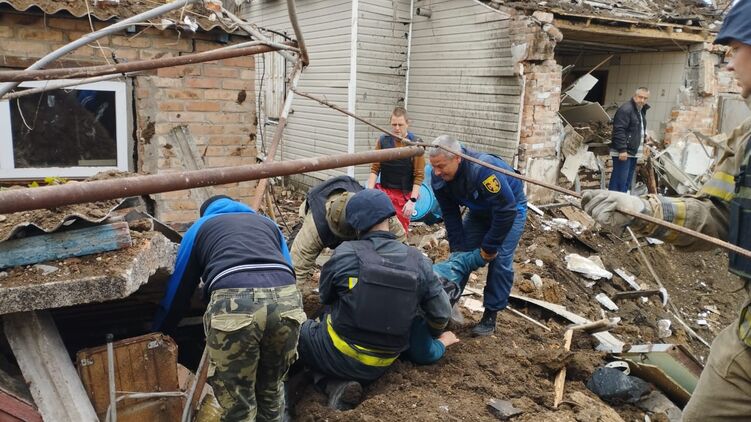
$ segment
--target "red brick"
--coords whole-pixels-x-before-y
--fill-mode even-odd
[[[228,80],[223,80],[221,85],[223,89],[238,90],[242,89],[249,92],[253,90],[253,81],[245,80],[234,80],[226,79]]]
[[[239,135],[217,135],[213,136],[209,136],[208,140],[209,144],[214,145],[239,145],[243,143],[246,139],[246,137]]]
[[[203,98],[203,91],[198,89],[165,89],[164,92],[167,98],[174,99],[199,99]]]
[[[186,111],[195,111],[216,112],[220,111],[220,104],[216,102],[210,101],[191,101],[186,104]]]
[[[232,156],[226,156],[224,157],[206,157],[207,165],[210,167],[219,167],[236,166],[246,164],[251,164],[252,161],[242,157]]]
[[[225,66],[231,66],[244,68],[249,69],[255,69],[255,62],[252,56],[245,56],[243,57],[238,57],[225,59],[220,62]]]
[[[184,104],[183,102],[173,101],[167,101],[163,102],[159,102],[159,110],[162,111],[181,111],[185,110]]]
[[[59,29],[68,30],[72,30],[80,28],[82,22],[79,20],[68,18],[61,18],[47,17],[46,24],[49,27]],[[87,21],[85,24],[88,25]]]
[[[16,39],[8,42],[4,42],[2,49],[4,54],[17,54],[26,57],[41,57],[52,51],[49,44],[39,41],[20,41]]]
[[[16,37],[25,41],[49,41],[53,42],[58,41],[63,41],[63,35],[61,31],[49,28],[27,27],[17,28]]]
[[[192,76],[201,75],[202,71],[200,65],[192,65],[188,66],[178,66],[161,68],[157,70],[157,75],[163,77],[170,77],[174,78],[183,77],[188,75]]]
[[[203,75],[208,77],[223,78],[239,78],[240,72],[238,69],[229,67],[213,65],[205,65],[203,71]]]
[[[147,48],[152,46],[152,39],[141,33],[128,36],[117,36],[111,37],[111,42],[113,46],[122,46],[134,48]],[[163,47],[168,48],[167,45]]]
[[[214,89],[205,91],[204,96],[205,99],[219,100],[236,101],[239,91],[233,90],[225,90]]]
[[[222,82],[218,79],[214,79],[194,77],[185,77],[185,86],[193,88],[220,88]]]

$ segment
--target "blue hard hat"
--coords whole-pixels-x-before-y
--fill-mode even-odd
[[[396,214],[395,210],[391,201],[385,193],[376,189],[365,189],[353,195],[347,204],[345,210],[347,223],[353,227],[358,232],[365,232],[377,224],[390,217]]]
[[[715,44],[723,44],[727,45],[733,41],[737,41],[751,46],[751,0],[738,0],[731,8],[724,20],[722,27],[715,40]]]

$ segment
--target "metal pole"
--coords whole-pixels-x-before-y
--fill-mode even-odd
[[[287,60],[291,62],[296,62],[295,57],[280,48],[285,45],[274,42],[265,36],[257,29],[253,27],[253,25],[243,20],[226,9],[227,8],[222,7],[222,13],[225,15],[242,29],[252,36],[268,45],[272,47],[278,48],[277,52]]]
[[[363,152],[352,154],[344,154],[270,163],[198,170],[76,183],[72,182],[62,185],[0,191],[0,213],[8,213],[35,209],[52,208],[64,205],[90,202],[173,191],[295,174],[375,162],[388,161],[416,156],[424,153],[424,148],[408,147]]]
[[[209,359],[208,356],[208,348],[205,347],[194,378],[186,397],[186,402],[184,406],[180,422],[188,422],[191,417],[191,412],[193,400],[196,393],[197,387],[203,378],[204,383],[206,378],[202,376],[204,371],[207,367]],[[202,383],[201,387],[203,387]]]
[[[298,83],[303,68],[301,60],[296,60],[290,79],[290,86],[278,120],[278,123],[272,138],[272,142],[266,154],[266,162],[274,162],[276,153],[281,140],[282,135],[286,127],[288,117],[294,97],[294,90]],[[254,209],[258,209],[265,194],[268,184],[268,180],[264,178],[259,181],[252,200],[251,205]]]
[[[287,0],[288,12],[289,17],[291,25],[293,29],[298,46],[300,50],[300,58],[302,62],[303,67],[307,67],[309,63],[309,58],[305,42],[299,24],[297,17],[296,5],[294,0]]]
[[[329,102],[306,93],[294,90],[299,95],[311,99],[351,117],[383,132],[401,140],[405,144],[418,146],[440,148],[447,152],[458,156],[466,160],[485,167],[505,175],[511,177],[577,198],[581,198],[581,194],[550,183],[542,181],[498,167],[462,153],[451,151],[446,148],[426,143],[421,143],[413,142],[406,138],[393,135],[391,132],[353,114]],[[702,233],[654,217],[624,209],[618,207],[617,211],[635,218],[649,222],[701,240],[727,250],[737,253],[746,257],[751,258],[751,251]]]
[[[647,267],[653,278],[658,285],[660,289],[667,291],[653,267],[650,261],[646,255],[631,228],[627,228],[627,230],[635,244],[638,251],[643,262]],[[671,313],[687,332],[707,347],[711,347],[709,343],[695,332],[679,315],[679,311],[673,302],[669,300],[669,304],[672,310]]]
[[[0,71],[0,81],[14,81],[18,82],[32,80],[44,80],[89,77],[110,74],[131,72],[191,64],[262,53],[273,51],[276,49],[263,44],[249,47],[214,51],[210,51],[181,56],[106,65],[72,68],[63,68],[43,70]]]
[[[134,24],[140,23],[193,3],[198,3],[203,0],[178,0],[126,19],[125,19],[107,27],[88,34],[46,55],[27,68],[27,70],[41,69],[50,63],[78,48],[108,35],[124,29]],[[18,86],[18,82],[13,82],[0,85],[0,98],[14,88]]]
[[[114,335],[110,333],[106,335],[107,347],[109,390],[110,405],[109,420],[112,422],[117,422],[116,390],[115,373],[114,353],[113,344]]]

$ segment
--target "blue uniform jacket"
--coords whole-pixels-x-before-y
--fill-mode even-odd
[[[526,206],[526,197],[523,191],[523,184],[521,180],[509,177],[490,169],[463,159],[453,180],[447,182],[434,174],[431,175],[431,185],[441,209],[447,232],[451,251],[465,251],[463,229],[459,205],[467,206],[472,212],[486,213],[491,219],[491,226],[480,247],[489,252],[495,251],[500,247],[513,224],[519,206]],[[515,171],[512,167],[496,156],[468,149],[462,148],[463,153],[509,171]]]

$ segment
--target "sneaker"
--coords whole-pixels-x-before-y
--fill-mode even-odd
[[[480,321],[471,331],[473,336],[487,336],[492,334],[495,332],[497,311],[493,311],[485,310],[482,317]]]
[[[327,383],[325,390],[328,397],[328,406],[333,409],[340,410],[349,410],[354,408],[362,401],[363,391],[361,384],[355,381],[350,381],[332,380]]]

